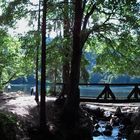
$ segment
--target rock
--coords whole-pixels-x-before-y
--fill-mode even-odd
[[[121,108],[119,107],[117,107],[116,112],[115,110],[114,116],[120,117],[122,115]]]
[[[53,134],[55,134],[58,129],[56,128],[58,127],[54,126],[56,125],[50,122],[47,123],[47,124],[49,132]]]
[[[132,114],[128,113],[126,115],[122,117],[121,122],[123,125],[127,126],[132,124],[131,119]]]
[[[106,136],[111,136],[112,135],[112,131],[108,129],[107,129],[103,131],[103,134]]]
[[[138,106],[134,108],[135,110],[135,112],[140,113],[140,106]]]
[[[94,126],[95,129],[97,130],[100,126],[97,122]]]
[[[101,135],[101,132],[97,130],[94,130],[93,132],[93,136],[96,137]]]
[[[84,106],[82,106],[83,109],[87,111],[90,115],[94,116],[95,120],[97,118],[98,119],[102,118],[104,113],[104,110],[103,109],[99,109],[101,108],[94,105],[87,104]]]
[[[116,116],[115,116],[111,118],[110,121],[111,126],[119,126],[120,122],[120,119]]]
[[[125,129],[125,126],[124,125],[120,125],[119,127],[119,131],[120,133],[124,133]]]
[[[113,127],[112,127],[110,123],[107,123],[105,127],[105,131],[104,129],[103,134],[106,136],[111,136],[112,134]]]
[[[113,129],[113,128],[110,123],[107,123],[105,127],[106,130],[108,130],[112,131]]]
[[[105,111],[102,119],[104,121],[109,121],[112,115],[112,112],[110,111]]]
[[[118,137],[122,137],[122,132],[120,130],[118,133]]]
[[[94,126],[95,129],[98,129],[100,126],[97,122]]]

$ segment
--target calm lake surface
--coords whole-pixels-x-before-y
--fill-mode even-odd
[[[91,97],[95,98],[96,97],[101,93],[104,88],[104,86],[79,86],[80,88],[80,96],[85,97],[83,96],[87,97]],[[117,98],[126,98],[130,92],[131,92],[134,87],[135,86],[120,86],[122,87],[117,86],[113,86],[111,87],[110,85],[110,88]],[[26,94],[30,94],[31,92],[31,87],[33,87],[36,85],[28,84],[13,84],[12,86],[11,84],[11,88],[10,91],[14,92],[18,91],[22,91],[26,93]],[[61,86],[58,86],[56,87],[57,91],[61,91]],[[51,86],[46,86],[47,92],[48,92]],[[5,91],[7,90],[6,88]]]

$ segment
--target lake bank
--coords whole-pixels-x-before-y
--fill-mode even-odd
[[[80,96],[82,97],[86,97],[97,98],[104,88],[104,86],[102,85],[100,86],[79,86],[80,90]],[[133,90],[134,86],[110,86],[110,88],[114,94],[117,100],[118,99],[126,99],[132,90]],[[21,91],[25,93],[26,94],[31,94],[31,88],[36,86],[33,84],[11,84],[11,88],[9,91],[6,87],[4,91],[7,92],[14,92]],[[46,92],[47,90],[46,94],[49,95],[50,95],[52,91],[53,93],[53,90],[54,84],[49,84],[51,83],[47,84],[46,85]],[[62,85],[57,85],[56,88],[56,92],[59,94],[61,91]],[[40,94],[40,90],[38,91]],[[40,89],[40,85],[39,88]]]

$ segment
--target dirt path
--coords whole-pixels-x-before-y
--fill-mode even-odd
[[[23,117],[25,117],[29,115],[30,111],[32,108],[36,108],[37,106],[37,104],[34,99],[36,97],[29,95],[25,94],[22,92],[13,92],[5,93],[5,92],[1,95],[0,96],[0,110],[3,110],[14,113],[15,114],[19,115]],[[49,100],[54,100],[54,98],[48,98],[47,96],[46,101]]]

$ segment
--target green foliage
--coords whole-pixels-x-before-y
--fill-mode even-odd
[[[7,34],[5,31],[1,30],[0,33],[1,36],[0,41],[1,46],[0,47],[0,84],[1,86],[14,75],[16,75],[17,71],[17,69],[19,66],[20,65],[18,60],[20,60],[16,58],[20,58],[19,51],[19,42],[15,40],[9,36]]]
[[[48,44],[47,45],[47,52],[45,53],[47,53],[46,57],[47,55],[46,61],[47,59],[46,64],[47,68],[46,69],[47,75],[47,79],[49,79],[51,83],[52,82],[54,83],[55,81],[60,82],[61,80],[61,75],[62,77],[61,73],[62,69],[63,50],[62,52],[61,40],[60,38],[56,38]]]
[[[1,69],[0,76],[0,89],[2,89],[7,83],[16,78],[22,76],[26,76],[34,72],[35,70],[36,47],[39,43],[39,37],[38,32],[34,31],[30,31],[26,34],[23,35],[25,36],[17,36],[13,38],[5,32],[8,31],[9,26],[10,27],[14,28],[16,27],[16,23],[21,19],[26,19],[26,20],[30,26],[34,27],[33,21],[34,22],[37,18],[38,10],[37,12],[38,7],[39,6],[34,4],[30,1],[24,0],[15,0],[11,1],[4,0],[0,1],[0,12],[1,10],[0,17],[1,22],[0,24],[0,28],[3,28],[5,33],[1,38],[0,44],[1,44],[0,52],[4,52],[4,54],[0,56],[0,64],[0,71]],[[15,38],[19,38],[20,39],[15,39]],[[5,49],[6,50],[8,51],[6,53]],[[30,28],[30,30],[32,29],[34,28]]]
[[[22,69],[25,73],[24,73],[26,77],[26,73],[28,75],[29,74],[34,73],[35,69],[36,65],[35,67],[36,55],[36,48],[40,39],[37,31],[29,31],[28,33],[23,36],[20,37],[21,48],[23,52],[22,51],[23,59],[22,57],[23,62],[22,60],[23,64],[21,65],[22,67]],[[40,52],[39,53],[40,55]]]
[[[80,82],[84,83],[88,83],[89,77],[89,73],[86,68],[89,64],[88,60],[86,59],[84,55],[83,54],[81,61],[81,68],[80,69],[81,73],[80,78]]]
[[[25,3],[26,5],[28,1],[26,0],[16,0],[8,2],[9,1],[3,0],[0,2],[0,4],[2,12],[1,16],[0,17],[0,21],[1,21],[0,25],[4,26],[7,25],[11,26],[12,27],[15,23],[17,19],[21,19],[22,17],[26,15],[26,10],[27,10],[25,6],[24,5]]]
[[[94,1],[88,0],[83,2],[83,17],[83,21],[81,29],[82,30],[81,35],[82,39],[81,40],[82,47],[87,51],[93,51],[97,57],[96,66],[93,71],[110,72],[115,74],[122,73],[126,73],[130,75],[139,75],[139,52],[140,52],[138,44],[140,43],[139,36],[140,28],[139,30],[140,25],[139,10],[140,2],[136,0],[125,0],[121,1],[115,0],[102,0]],[[70,63],[72,50],[71,46],[72,42],[72,34],[74,8],[71,0],[65,3],[61,1],[48,0],[47,23],[47,30],[48,34],[52,30],[56,32],[57,36],[50,44],[47,44],[47,63],[46,61],[47,68],[47,72],[48,78],[54,81],[55,73],[57,76],[57,80],[61,82],[62,72],[62,65],[66,62]],[[14,52],[16,49],[9,50],[12,54],[6,58],[1,55],[0,57],[7,67],[2,68],[3,74],[3,79],[8,79],[9,71],[13,71],[18,70],[19,75],[26,75],[34,72],[35,68],[36,46],[38,44],[39,36],[36,31],[31,31],[26,34],[20,38],[20,43],[17,41],[21,46],[21,50],[18,53]],[[35,25],[37,17],[38,9],[38,5],[35,5],[29,1],[25,0],[16,0],[10,1],[2,0],[0,3],[2,13],[1,13],[0,17],[1,23],[0,22],[1,27],[5,27],[5,25],[14,26],[17,21],[23,17],[26,17],[30,25]],[[83,58],[81,64],[81,77],[88,77],[88,74],[85,72],[87,63],[84,62],[85,58]],[[62,34],[64,28],[65,30],[66,24],[69,29],[67,31],[70,33],[66,34]],[[10,60],[14,59],[13,64],[5,61],[10,59]],[[10,68],[14,66],[15,70]],[[5,42],[11,42],[6,40]],[[9,45],[13,47],[13,44]],[[0,64],[0,67],[4,64]],[[85,74],[86,76],[82,75]]]
[[[139,43],[140,19],[139,14],[140,10],[139,8],[140,4],[137,0],[121,1],[114,0],[104,1],[100,0],[100,1],[95,2],[95,7],[94,11],[91,16],[90,22],[90,26],[87,26],[86,31],[90,33],[88,38],[85,44],[85,47],[86,51],[90,51],[96,54],[96,65],[93,69],[97,72],[102,72],[113,73],[114,75],[119,74],[126,74],[134,76],[138,76],[140,75],[139,68],[140,67],[139,62],[140,62],[139,58],[139,54],[140,50]],[[88,3],[88,7],[90,6],[90,3]],[[86,14],[89,11],[85,11]],[[89,10],[90,8],[86,8],[86,10],[88,9]]]
[[[21,76],[25,76],[33,72],[33,67],[32,69],[33,63],[31,57],[30,55],[30,57],[26,54],[26,50],[20,46],[23,45],[16,39],[13,38],[4,31],[2,30],[0,30],[0,37],[1,35],[0,42],[0,76],[0,87],[1,91],[2,89],[7,83],[16,78]],[[31,53],[32,55],[34,54],[32,53]]]
[[[96,45],[98,45],[97,49],[94,49],[95,54],[96,52],[97,57],[96,62],[96,66],[94,67],[94,71],[99,72],[107,72],[115,74],[125,74],[133,76],[139,76],[140,72],[139,71],[140,63],[139,54],[140,50],[139,43],[139,37],[136,37],[127,33],[122,33],[120,36],[120,38],[112,40],[106,38],[106,39],[104,42],[100,40],[100,42],[97,41]]]

